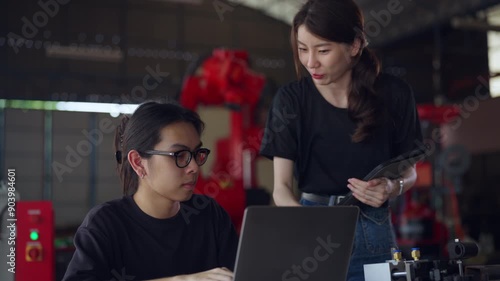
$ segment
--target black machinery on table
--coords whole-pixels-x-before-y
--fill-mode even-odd
[[[403,260],[401,250],[393,249],[393,260],[386,261],[385,263],[369,264],[364,265],[365,281],[400,281],[404,280],[409,281],[500,281],[500,265],[464,266],[463,260],[468,258],[477,256],[479,251],[477,244],[470,242],[462,242],[457,239],[453,242],[449,242],[447,246],[450,259],[448,261],[432,260],[420,260],[420,252],[418,248],[412,249],[411,255],[414,260]]]

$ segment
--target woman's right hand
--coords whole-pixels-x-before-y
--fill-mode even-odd
[[[274,186],[273,195],[274,203],[278,206],[301,206],[298,201],[295,197],[292,186],[293,182],[293,170],[294,162],[288,159],[277,157],[273,157],[274,182]]]
[[[232,272],[228,269],[224,267],[219,267],[221,268],[216,268],[202,272],[194,274],[186,275],[179,276],[178,280],[187,281],[232,281],[234,276],[233,272]]]

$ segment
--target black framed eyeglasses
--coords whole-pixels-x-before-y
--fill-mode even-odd
[[[210,150],[206,148],[200,148],[192,152],[186,149],[175,152],[171,152],[155,150],[150,150],[143,152],[150,155],[155,155],[174,156],[177,167],[184,168],[189,165],[194,156],[195,161],[198,166],[202,166],[206,161],[210,152]]]

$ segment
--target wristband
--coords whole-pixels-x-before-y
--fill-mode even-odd
[[[398,196],[402,194],[404,189],[404,180],[405,179],[401,178],[398,180],[399,184],[399,192]]]

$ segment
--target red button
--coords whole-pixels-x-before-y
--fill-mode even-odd
[[[39,255],[39,250],[37,248],[33,248],[29,250],[29,255],[31,259],[37,259]]]
[[[41,261],[42,259],[41,251],[41,247],[37,246],[28,246],[27,249],[27,253],[26,260],[29,261]]]

